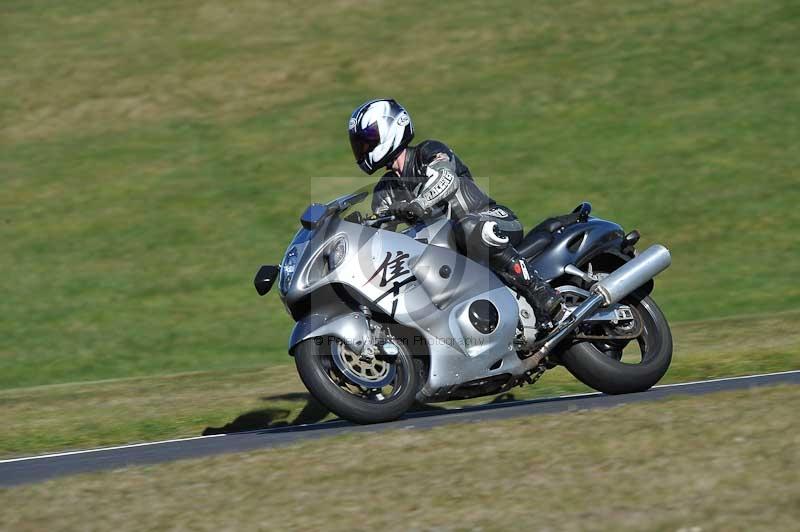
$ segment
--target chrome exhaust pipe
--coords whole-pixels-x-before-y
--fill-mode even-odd
[[[593,293],[602,295],[606,306],[616,303],[669,267],[671,263],[671,256],[667,248],[659,244],[654,244],[636,257],[603,279],[590,289]]]
[[[570,333],[587,318],[593,314],[599,307],[611,305],[618,302],[671,265],[671,256],[666,247],[656,244],[650,247],[633,259],[600,281],[591,288],[592,295],[580,305],[550,333],[541,346],[533,355],[525,359],[525,365],[530,369],[534,368]]]

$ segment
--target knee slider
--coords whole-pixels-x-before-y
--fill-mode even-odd
[[[482,225],[480,233],[482,242],[492,248],[502,249],[508,246],[509,242],[509,237],[502,232],[496,222],[492,221],[484,221]]]

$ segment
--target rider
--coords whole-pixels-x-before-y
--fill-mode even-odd
[[[377,99],[365,103],[354,111],[349,121],[349,136],[352,149],[358,165],[365,173],[372,174],[378,169],[384,167],[388,170],[374,188],[373,211],[377,214],[392,214],[405,219],[415,219],[428,216],[434,208],[444,208],[455,223],[457,239],[461,252],[475,259],[487,257],[489,266],[524,297],[532,306],[540,323],[552,327],[552,320],[557,319],[562,309],[562,300],[559,294],[533,270],[529,270],[525,261],[513,246],[522,239],[523,227],[515,214],[508,208],[498,204],[476,185],[467,166],[442,142],[427,139],[415,146],[408,146],[414,135],[413,127],[408,112],[393,99]]]

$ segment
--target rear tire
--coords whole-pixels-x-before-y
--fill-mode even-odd
[[[673,346],[670,328],[662,312],[652,299],[648,296],[643,298],[635,297],[621,301],[637,310],[643,322],[643,330],[638,340],[642,353],[642,361],[637,364],[624,363],[618,358],[600,350],[592,342],[586,341],[575,344],[565,351],[560,357],[563,364],[577,379],[594,389],[607,394],[622,394],[646,391],[658,382],[668,370],[671,361]]]
[[[333,380],[332,376],[340,382],[346,380],[332,361],[332,344],[338,340],[331,338],[313,338],[304,341],[297,346],[294,357],[297,369],[301,379],[313,397],[332,412],[340,417],[359,424],[370,424],[390,421],[400,418],[413,405],[418,387],[418,377],[412,357],[404,345],[398,345],[399,353],[393,363],[395,372],[390,396],[380,399],[365,397],[352,393]]]

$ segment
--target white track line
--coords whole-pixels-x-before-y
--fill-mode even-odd
[[[227,434],[208,435],[139,443],[64,452],[0,460],[0,464],[44,459],[75,455],[94,453],[115,450],[158,445],[227,436]],[[720,378],[705,380],[657,385],[653,387],[659,389],[718,382],[749,379],[763,377],[800,373],[800,370],[790,370],[788,371]],[[519,402],[538,401],[545,399],[567,399],[581,397],[602,395],[602,392],[588,392],[547,398],[528,400]],[[257,430],[232,433],[239,435],[251,432],[262,432],[266,429],[257,429]],[[514,403],[505,403],[505,406],[510,406]],[[298,427],[307,426],[308,424],[293,426]]]
[[[157,445],[171,443],[226,436],[228,434],[215,434],[213,435],[208,435],[150,442],[146,442],[108,447],[97,448],[56,453],[16,458],[12,459],[0,460],[0,464],[14,462],[51,458],[74,455],[114,450]]]
[[[790,370],[786,371],[742,376],[720,378],[705,380],[675,383],[654,386],[653,388],[664,388],[677,387],[698,384],[718,382],[724,381],[739,380],[762,377],[792,374],[800,373],[800,370]]]
[[[748,379],[771,376],[800,373],[800,370],[788,370],[788,371],[769,373],[748,375],[742,376],[718,378],[714,379],[655,385],[650,389],[656,389],[669,388],[718,382]],[[540,398],[536,398],[518,401],[514,401],[501,404],[506,405],[510,405],[516,402],[541,402],[549,400],[562,399],[568,399],[582,397],[599,396],[604,394],[601,392],[586,392],[552,397]]]

